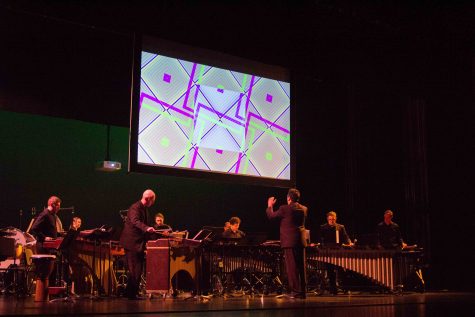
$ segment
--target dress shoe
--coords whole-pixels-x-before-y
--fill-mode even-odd
[[[298,294],[293,294],[289,296],[289,298],[294,299],[306,299],[306,294],[296,293]]]

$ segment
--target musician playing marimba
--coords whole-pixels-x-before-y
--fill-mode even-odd
[[[155,215],[155,223],[153,226],[153,227],[155,230],[159,230],[163,233],[165,234],[173,231],[171,226],[167,224],[164,223],[165,216],[160,212]]]
[[[146,233],[154,232],[155,229],[147,224],[147,220],[148,208],[154,204],[156,196],[152,190],[148,189],[143,194],[141,200],[131,205],[127,213],[127,217],[125,221],[124,228],[121,234],[120,241],[125,250],[126,259],[129,271],[128,277],[128,281],[126,290],[126,294],[129,299],[141,299],[139,296],[139,286],[143,268],[144,256],[146,237]]]
[[[238,239],[243,238],[245,237],[245,233],[239,229],[241,221],[240,218],[233,216],[235,217],[230,218],[229,222],[230,224],[229,228],[224,231],[222,235],[224,239],[225,238]]]
[[[392,221],[393,216],[393,212],[390,210],[386,210],[384,214],[384,221],[377,225],[378,243],[381,248],[388,249],[402,249],[406,248],[407,244],[403,241],[399,226]]]
[[[348,246],[352,246],[353,244],[347,233],[344,225],[337,223],[337,215],[335,211],[331,211],[326,214],[327,223],[320,226],[320,229],[318,234],[319,238],[318,239],[323,247],[332,247],[344,245]],[[337,282],[337,276],[338,268],[328,263],[326,266],[329,280],[330,292],[335,295],[338,293]]]

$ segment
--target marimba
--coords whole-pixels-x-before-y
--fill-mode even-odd
[[[120,247],[118,242],[112,241],[93,241],[81,238],[75,240],[71,250],[74,254],[71,265],[75,267],[79,275],[81,281],[88,280],[97,284],[100,293],[111,294],[114,292],[118,284],[112,264],[116,256],[121,256],[125,254],[124,249]],[[44,241],[43,248],[47,249],[58,250],[63,240],[61,237],[53,240]],[[76,293],[84,293],[92,291],[93,286],[77,285]],[[89,275],[90,279],[83,275]]]
[[[391,290],[399,289],[403,287],[411,274],[415,273],[415,268],[422,259],[422,252],[415,250],[407,251],[385,250],[369,250],[347,249],[328,249],[312,247],[307,247],[307,260],[330,264],[361,274],[378,285],[385,287]]]

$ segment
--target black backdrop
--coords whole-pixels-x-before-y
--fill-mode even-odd
[[[344,1],[318,1],[301,4],[256,4],[246,1],[233,4],[220,4],[212,2],[164,1],[159,4],[115,2],[98,4],[92,1],[4,1],[0,7],[0,104],[1,138],[0,173],[2,225],[18,225],[18,210],[23,209],[27,217],[32,205],[41,208],[52,193],[63,197],[64,206],[74,205],[89,225],[120,224],[117,213],[139,197],[143,189],[150,187],[158,192],[158,202],[153,211],[165,211],[168,222],[179,228],[195,230],[204,225],[219,225],[233,214],[243,218],[243,228],[250,231],[268,231],[273,238],[277,233],[276,225],[267,222],[263,214],[268,195],[277,195],[284,203],[285,189],[211,182],[206,180],[131,174],[122,171],[116,174],[101,174],[93,171],[93,163],[104,158],[106,125],[112,125],[111,157],[126,163],[129,113],[132,43],[133,32],[142,32],[175,41],[289,68],[292,73],[292,93],[297,109],[297,186],[302,190],[304,203],[310,207],[309,227],[313,230],[324,221],[324,212],[334,209],[353,236],[372,231],[385,209],[392,208],[408,242],[424,245],[429,256],[428,284],[430,288],[473,289],[472,250],[475,218],[472,211],[473,191],[474,48],[473,5],[357,5]]]

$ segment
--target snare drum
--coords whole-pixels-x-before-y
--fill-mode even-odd
[[[48,291],[49,283],[49,277],[52,272],[53,271],[56,257],[55,255],[40,254],[40,255],[31,255],[32,262],[35,266],[36,286],[35,297],[35,301],[48,301],[49,297]]]

